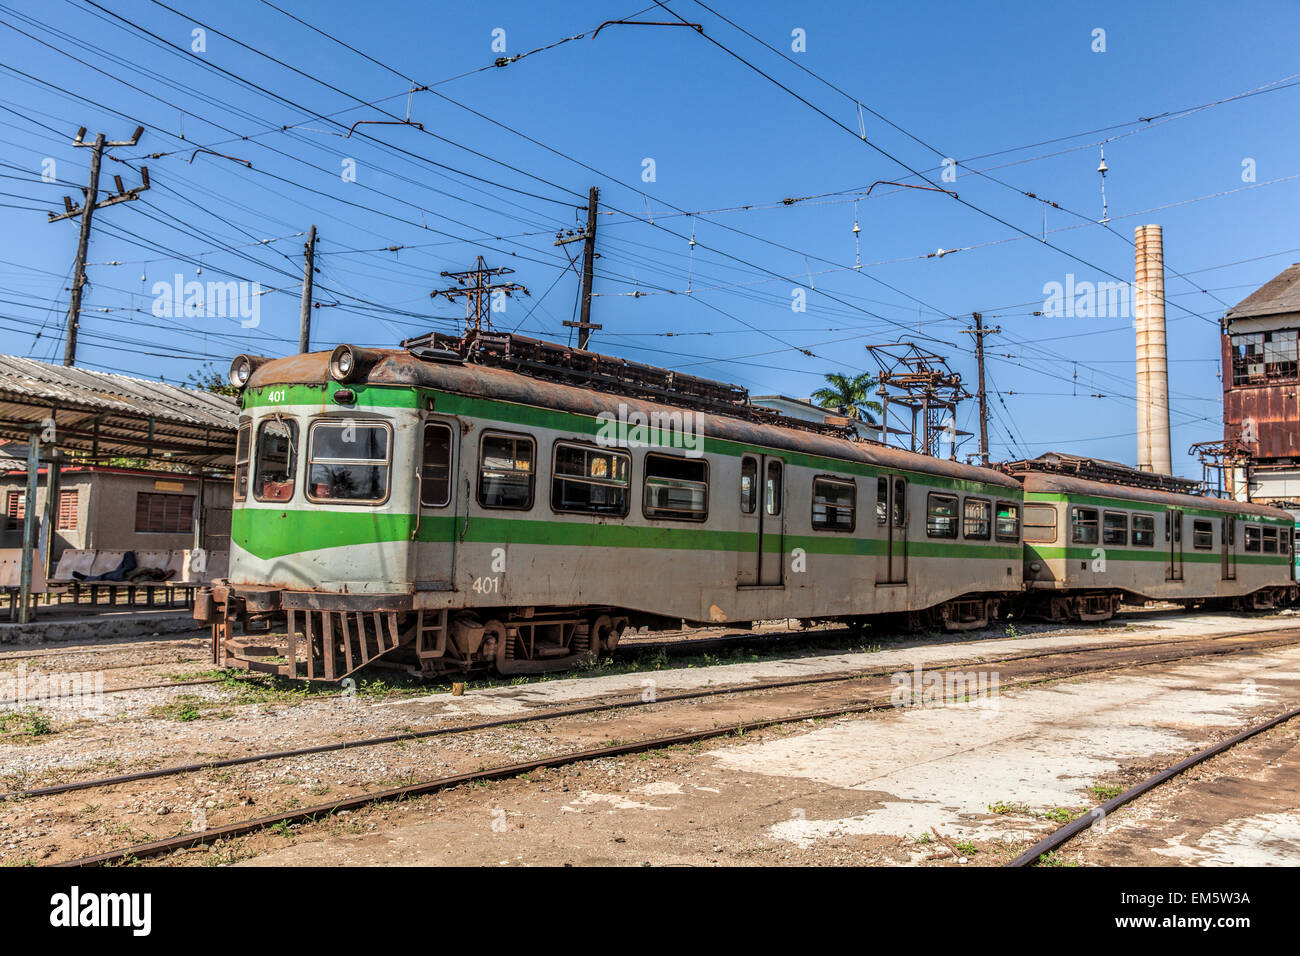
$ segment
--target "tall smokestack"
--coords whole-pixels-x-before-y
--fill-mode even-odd
[[[1159,225],[1144,225],[1135,229],[1136,251],[1136,304],[1138,469],[1172,475],[1166,339],[1162,230]]]

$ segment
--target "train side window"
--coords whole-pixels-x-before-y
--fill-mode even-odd
[[[928,537],[956,539],[957,535],[957,496],[930,493],[927,497],[927,509],[926,532]]]
[[[783,496],[782,481],[782,464],[778,461],[772,461],[768,463],[765,490],[765,506],[767,514],[773,516],[781,514]]]
[[[1261,552],[1261,530],[1259,526],[1255,525],[1247,524],[1244,529],[1244,550],[1248,552]]]
[[[990,501],[983,499],[966,497],[963,504],[963,536],[968,539],[989,540],[991,532],[992,506]]]
[[[1072,542],[1076,544],[1098,544],[1098,511],[1094,509],[1074,507],[1071,514]]]
[[[1019,541],[1020,531],[1019,504],[1006,501],[998,501],[997,506],[995,528],[996,538],[1000,541]]]
[[[245,421],[238,426],[235,461],[234,482],[234,490],[233,495],[235,500],[241,501],[246,499],[248,490],[248,478],[251,436],[251,422]]]
[[[1153,515],[1147,514],[1134,514],[1132,522],[1133,529],[1132,544],[1137,547],[1154,547],[1155,537],[1155,519]]]
[[[531,509],[534,499],[535,463],[535,444],[532,438],[510,434],[485,433],[481,443],[477,499],[482,507],[521,510]]]
[[[1174,511],[1166,511],[1165,536],[1165,540],[1177,543],[1181,543],[1182,519],[1182,513]]]
[[[1122,512],[1106,511],[1103,514],[1102,543],[1107,545],[1128,546],[1128,515]]]
[[[628,509],[631,459],[629,455],[577,444],[559,442],[555,445],[551,504],[554,511],[626,516]]]
[[[1278,528],[1266,527],[1262,529],[1262,549],[1264,553],[1278,553]]]
[[[452,433],[449,426],[439,423],[427,423],[424,430],[420,482],[420,504],[429,507],[443,507],[449,503],[451,487],[451,453]]]
[[[312,424],[308,440],[308,458],[307,497],[315,501],[352,501],[379,502],[387,497],[389,472],[390,432],[386,424],[367,424],[354,421],[319,421]]]
[[[1043,543],[1051,543],[1056,541],[1057,535],[1057,512],[1055,506],[1040,504],[1026,504],[1024,512],[1024,537],[1026,542]]]
[[[758,467],[756,458],[745,456],[742,460],[740,499],[741,511],[745,514],[753,514],[757,508],[758,488]]]
[[[1292,529],[1282,529],[1280,532],[1280,549],[1283,554],[1291,554],[1292,533]]]
[[[645,517],[685,521],[703,521],[707,519],[708,500],[707,463],[701,459],[688,459],[647,453],[645,460],[644,495],[643,508]]]
[[[894,478],[894,485],[893,514],[892,516],[893,526],[901,528],[906,527],[907,521],[906,492],[908,483],[902,478]]]
[[[888,519],[888,502],[889,480],[886,476],[879,476],[877,480],[876,521],[878,525],[884,525]]]
[[[257,434],[255,468],[253,483],[253,494],[257,501],[288,501],[293,496],[296,473],[296,455],[298,435],[298,425],[294,420],[277,418],[264,419],[259,425]]]
[[[1193,523],[1193,549],[1209,550],[1213,548],[1213,526],[1211,521],[1207,519],[1196,519]]]
[[[851,481],[817,477],[813,481],[812,527],[817,530],[852,532],[855,526],[856,496],[856,484]]]

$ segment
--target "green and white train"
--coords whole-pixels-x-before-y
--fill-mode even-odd
[[[1270,509],[1195,498],[1179,502],[1189,546],[1178,558],[1179,577],[1147,581],[1164,566],[1133,540],[1120,547],[1110,512],[1152,513],[1162,535],[1166,512],[1131,489],[1062,487],[852,439],[754,407],[735,387],[515,336],[484,336],[467,345],[440,337],[402,350],[339,349],[272,360],[240,355],[231,368],[241,394],[229,576],[197,595],[195,617],[211,626],[217,662],[312,679],[338,680],[379,657],[402,660],[424,675],[492,668],[504,675],[561,669],[615,646],[626,627],[731,624],[789,618],[975,628],[1018,608],[1062,616],[1104,617],[1123,596],[1191,600],[1264,594],[1270,602],[1295,596],[1288,515]],[[1200,512],[1235,514],[1234,577],[1210,580],[1202,573]],[[1087,525],[1091,508],[1111,546],[1098,566],[1092,540],[1065,539]]]

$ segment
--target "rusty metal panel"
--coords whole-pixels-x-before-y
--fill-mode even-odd
[[[1247,444],[1257,461],[1300,456],[1300,382],[1281,385],[1255,386],[1227,389],[1224,398],[1225,437],[1248,439],[1252,430],[1255,441]]]

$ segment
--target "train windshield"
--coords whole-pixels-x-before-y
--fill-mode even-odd
[[[253,489],[255,498],[260,501],[283,501],[292,499],[296,475],[298,426],[293,420],[275,418],[261,422],[257,434],[256,467]]]
[[[386,425],[342,421],[314,423],[309,434],[309,448],[308,495],[314,500],[378,501],[386,498],[388,486],[389,433]]]

